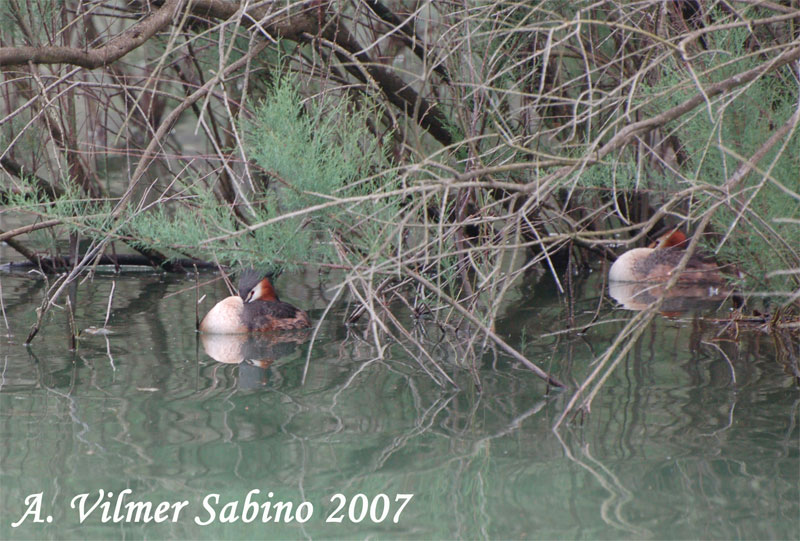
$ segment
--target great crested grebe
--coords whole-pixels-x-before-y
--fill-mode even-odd
[[[660,237],[654,247],[631,249],[620,256],[614,263],[609,272],[609,282],[647,282],[652,283],[665,282],[669,280],[685,253],[684,249],[688,239],[685,234],[676,228]],[[724,285],[726,281],[720,273],[720,269],[714,262],[697,255],[692,255],[677,281],[681,284],[695,284]]]
[[[202,320],[198,329],[203,333],[218,334],[241,334],[298,329],[310,327],[310,321],[306,312],[284,302],[280,301],[268,277],[269,275],[250,269],[242,272],[239,281],[239,295],[230,296],[217,303]]]

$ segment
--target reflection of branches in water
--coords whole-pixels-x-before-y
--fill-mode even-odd
[[[398,399],[397,408],[410,407],[411,421],[398,433],[393,434],[387,443],[371,451],[368,459],[360,460],[358,468],[343,485],[337,485],[337,490],[344,492],[359,484],[374,482],[376,472],[384,471],[395,456],[402,461],[405,454],[416,453],[420,443],[432,437],[447,437],[463,442],[458,452],[446,456],[431,467],[437,470],[450,464],[458,465],[459,471],[468,472],[470,462],[477,457],[484,460],[491,441],[505,437],[519,430],[525,420],[539,413],[547,402],[542,400],[524,412],[512,415],[504,426],[487,434],[483,428],[486,414],[504,416],[509,408],[497,409],[494,401],[484,396],[494,396],[493,387],[485,389],[486,395],[478,392],[465,413],[455,398],[466,396],[454,389],[444,394],[442,390],[431,391],[431,380],[418,364],[402,356],[387,362],[377,356],[374,342],[356,332],[359,328],[351,325],[346,339],[338,343],[338,361],[352,367],[341,382],[324,387],[325,401],[320,401],[318,392],[313,393],[317,398],[313,406],[306,404],[302,397],[276,388],[271,392],[280,396],[284,415],[280,424],[280,432],[298,444],[296,460],[304,464],[297,473],[299,480],[289,470],[277,472],[283,482],[303,484],[310,474],[305,465],[306,444],[314,442],[316,448],[327,442],[333,445],[345,440],[360,427],[341,409],[352,407],[347,401],[360,400],[366,385],[376,389],[376,382],[370,383],[366,378],[392,375],[402,381],[392,385],[407,392],[410,402]],[[430,326],[428,333],[416,328],[415,345],[424,347],[444,367],[448,367],[456,381],[470,376],[457,356],[472,355],[479,361],[485,353],[470,352],[469,342],[461,340],[451,329]],[[305,417],[311,407],[317,418],[329,419],[322,434],[316,436],[296,427],[306,427]],[[511,399],[528,390],[527,386],[500,371],[493,376],[521,386],[515,390],[504,384],[502,395]],[[417,465],[417,470],[424,475],[425,465]],[[318,381],[316,377],[307,377],[305,383]],[[370,490],[377,491],[380,487],[370,486]],[[484,378],[484,385],[494,380]],[[482,347],[480,341],[472,347]],[[317,366],[319,358],[311,366]],[[411,349],[412,343],[403,350]],[[448,434],[442,435],[443,428]]]
[[[380,470],[393,455],[404,448],[412,439],[424,434],[431,430],[434,422],[442,411],[448,406],[455,397],[455,393],[451,393],[449,397],[441,397],[435,401],[416,418],[413,428],[402,434],[393,438],[391,443],[381,451],[379,455],[375,458],[373,471]]]
[[[111,351],[111,345],[108,334],[103,334],[104,337],[106,345],[106,353],[109,360],[110,365],[113,371],[116,371],[116,368],[114,360]]]
[[[6,331],[10,333],[10,328],[6,314],[4,298],[2,286],[2,281],[0,278],[0,311],[2,314],[3,320],[5,325]]]
[[[624,507],[633,500],[633,494],[610,469],[591,455],[588,443],[581,446],[580,452],[591,464],[575,456],[570,447],[564,440],[558,430],[553,432],[561,445],[565,455],[569,460],[588,472],[609,495],[602,503],[600,513],[603,520],[607,525],[617,530],[625,531],[633,534],[638,538],[649,538],[653,536],[651,531],[637,527],[624,518]]]
[[[510,420],[503,426],[489,434],[475,428],[482,424],[477,408],[471,408],[472,421],[448,428],[445,435],[435,427],[444,426],[441,419],[461,417],[455,412],[460,409],[455,400],[459,393],[454,391],[446,396],[436,395],[431,403],[420,403],[418,394],[414,394],[414,420],[408,428],[393,436],[387,445],[373,451],[368,461],[361,460],[357,469],[337,484],[337,491],[344,493],[363,492],[366,484],[373,493],[397,491],[398,480],[390,475],[376,476],[379,472],[386,472],[393,457],[403,460],[403,453],[415,454],[421,443],[433,437],[450,439],[454,442],[449,445],[456,451],[445,454],[428,466],[419,463],[415,464],[414,476],[425,476],[428,471],[434,474],[444,468],[454,466],[452,481],[456,485],[443,491],[444,498],[452,507],[457,532],[462,532],[464,537],[475,536],[475,526],[480,525],[486,538],[491,537],[485,529],[491,524],[489,506],[492,502],[487,494],[485,477],[481,470],[488,467],[488,456],[492,441],[506,437],[518,431],[524,422],[539,413],[548,401],[542,400]],[[336,411],[340,398],[344,392],[358,393],[359,389],[353,386],[353,375],[336,388],[327,411],[339,421],[339,425],[322,435],[317,445],[335,436],[332,445],[341,440],[341,432],[345,430],[345,425]],[[281,425],[281,430],[300,442],[301,450],[305,449],[305,442],[310,439],[304,434],[291,433],[289,429],[293,416]],[[425,378],[416,378],[412,375],[403,375],[410,385],[428,382]],[[463,522],[472,513],[478,513],[483,518],[476,518],[472,525]],[[300,472],[301,479],[305,479],[308,474],[304,466]],[[471,495],[469,506],[465,509],[463,499]],[[477,459],[479,471],[475,472],[472,466]],[[374,358],[369,364],[375,366],[381,362]],[[363,374],[361,368],[365,363],[359,363],[359,373]],[[439,475],[432,475],[431,480],[438,479]]]
[[[131,424],[128,420],[131,415],[131,400],[116,397],[110,392],[102,388],[97,382],[95,369],[92,363],[83,357],[79,357],[91,371],[89,380],[94,388],[103,394],[100,398],[104,403],[112,400],[113,404],[102,408],[103,412],[113,412],[120,426],[120,432],[112,438],[125,446],[132,448],[139,460],[135,460],[121,452],[109,453],[102,444],[90,442],[86,436],[93,425],[102,435],[102,428],[105,424],[96,425],[94,421],[81,419],[79,415],[80,406],[79,402],[92,400],[92,396],[75,396],[75,382],[78,377],[79,363],[71,363],[71,376],[67,392],[60,391],[48,383],[48,364],[46,360],[40,360],[30,348],[29,353],[33,360],[37,371],[39,386],[48,392],[68,401],[71,422],[82,428],[76,437],[89,448],[89,453],[100,449],[107,460],[113,457],[128,465],[136,468],[130,477],[141,477],[141,467],[150,465],[155,462],[149,455],[144,446],[138,443],[141,439],[140,435],[132,433]],[[131,472],[127,467],[124,471]]]
[[[715,343],[704,340],[700,343],[709,347],[714,348],[719,352],[721,357],[724,358],[727,363],[730,370],[731,378],[731,384],[735,386],[736,384],[736,379],[735,370],[733,364],[731,360],[722,348]]]
[[[784,371],[793,378],[795,388],[800,388],[800,340],[797,340],[797,334],[793,336],[789,330],[775,330],[771,334],[776,350],[776,360],[784,367]]]
[[[657,307],[661,304],[658,302],[650,308],[636,314],[618,334],[613,342],[598,360],[595,368],[577,389],[554,424],[553,428],[555,432],[571,413],[575,414],[576,404],[583,397],[582,405],[576,407],[579,411],[589,411],[592,400],[619,363],[627,354],[636,343],[641,335],[645,331],[656,314]],[[598,377],[599,380],[584,398],[584,394],[589,387]]]
[[[25,311],[29,309],[31,303],[31,299],[35,298],[37,290],[42,287],[44,281],[38,278],[27,274],[21,275],[13,274],[14,280],[15,287],[9,292],[10,298],[9,302],[4,305],[8,312],[13,314],[16,310]],[[12,321],[16,318],[12,317]]]
[[[789,421],[786,426],[785,437],[783,443],[784,448],[788,449],[792,449],[797,445],[798,431],[798,420],[797,416],[800,411],[800,398],[798,398],[793,404],[789,411],[790,411]]]
[[[387,292],[383,290],[388,281],[384,280],[377,288],[373,286],[374,281],[357,272],[355,276],[346,281],[349,291],[360,303],[361,309],[369,314],[368,327],[379,357],[384,357],[386,347],[383,343],[389,341],[396,343],[408,353],[437,385],[444,386],[445,382],[455,386],[455,383],[435,359],[423,348],[406,327],[394,314],[389,305],[389,301],[384,299]],[[434,367],[435,373],[428,368],[428,363]],[[393,296],[403,297],[392,292]]]
[[[324,310],[312,332],[308,349],[301,382],[304,384],[307,376],[309,365],[311,361],[311,355],[319,332],[322,327],[323,322],[325,322],[329,312],[345,287],[341,284],[336,290],[332,297],[328,302]]]
[[[681,345],[687,340],[680,335],[675,335],[675,343],[666,349],[658,345],[663,330],[656,324],[663,297],[646,309],[634,314],[602,354],[592,362],[594,369],[577,388],[566,407],[557,420],[553,427],[556,431],[571,413],[574,417],[577,412],[589,412],[594,398],[622,360],[633,354],[637,357],[641,357],[641,349],[647,346],[651,358],[661,358],[664,351],[672,351],[676,357],[674,362],[679,362],[681,353],[685,347]],[[729,379],[736,383],[736,376],[733,363],[717,343],[705,341],[705,336],[715,328],[698,315],[694,314],[691,321],[691,328],[688,340],[688,349],[696,355],[710,348],[716,349],[728,363],[729,371]],[[641,338],[649,331],[650,342],[643,342]]]
[[[129,419],[132,415],[131,405],[131,401],[122,399],[119,403],[117,407],[112,409],[119,424],[120,431],[112,438],[123,445],[132,449],[141,462],[120,453],[123,463],[127,463],[128,467],[124,469],[129,478],[133,479],[141,477],[155,461],[148,453],[144,444],[139,443],[140,439],[139,435],[132,430],[132,426]]]
[[[98,384],[97,377],[98,373],[90,359],[83,355],[77,355],[84,363],[84,364],[90,368],[90,376],[89,380],[91,387],[95,388],[99,392],[107,397],[114,396],[110,392],[103,388]]]
[[[105,448],[98,443],[89,441],[86,437],[91,431],[89,424],[80,418],[78,404],[75,398],[66,393],[63,393],[53,388],[46,388],[47,391],[61,397],[67,401],[69,405],[68,411],[71,419],[74,424],[80,427],[80,430],[73,435],[88,448],[89,452],[93,454],[95,450],[105,454]]]
[[[730,429],[733,424],[734,412],[736,403],[735,399],[731,401],[730,406],[728,412],[728,418],[727,423],[723,426],[707,434],[700,433],[699,436],[704,437],[714,437],[727,430]]]
[[[471,322],[463,322],[459,325],[434,321],[422,314],[405,322],[394,316],[388,319],[386,328],[401,329],[397,334],[383,333],[383,341],[389,340],[418,365],[422,371],[439,386],[445,387],[447,382],[460,389],[465,383],[461,381],[465,373],[471,376],[471,385],[480,391],[482,387],[479,371],[486,362],[486,356],[491,355],[491,366],[496,369],[498,360],[502,357],[520,361],[521,354],[511,355],[505,351],[501,351],[497,343],[490,341],[481,329],[473,326]],[[358,353],[355,358],[375,355],[386,357],[392,351],[385,342],[381,346],[382,354],[378,354],[372,339],[373,326],[348,325],[346,339],[339,345],[343,352],[351,340],[365,348],[372,353]],[[403,355],[392,357],[392,364],[405,363]],[[446,381],[439,381],[441,373],[446,377]],[[526,359],[523,365],[527,367],[531,364]],[[428,369],[430,363],[436,370]]]
[[[524,421],[539,413],[549,401],[541,400],[519,415],[509,420],[505,425],[489,434],[480,435],[474,428],[480,424],[475,421],[465,424],[461,430],[448,430],[447,436],[455,441],[452,445],[465,450],[450,454],[431,466],[435,471],[449,464],[460,464],[459,470],[465,471],[468,463],[476,457],[485,458],[486,450],[490,448],[492,441],[507,437],[520,429]],[[402,434],[393,438],[390,444],[382,449],[371,463],[369,468],[364,467],[351,480],[348,487],[370,476],[386,466],[389,459],[407,447],[413,448],[414,439],[432,435],[437,420],[443,415],[452,415],[448,408],[457,409],[454,399],[458,393],[454,393],[447,397],[440,397],[429,406],[418,413],[414,426]],[[419,466],[415,474],[425,474],[426,468]],[[473,420],[477,414],[477,410],[472,410]],[[465,445],[459,446],[458,441]]]
[[[693,495],[690,499],[675,503],[674,513],[682,516],[697,515],[709,518],[699,523],[702,528],[692,533],[699,538],[729,537],[756,538],[779,538],[784,537],[773,532],[772,527],[777,526],[776,519],[797,525],[796,484],[794,472],[787,477],[787,466],[794,470],[795,460],[789,464],[776,458],[788,458],[797,446],[795,441],[782,456],[756,462],[730,455],[730,451],[725,452],[718,446],[710,446],[703,455],[671,459],[668,466],[677,473],[670,473],[668,485],[660,488],[668,491],[679,490],[681,494]],[[741,503],[750,511],[756,513],[760,520],[732,524],[729,514],[719,513],[720,502],[741,491],[748,494],[746,503]],[[749,453],[743,449],[743,454],[749,458]]]

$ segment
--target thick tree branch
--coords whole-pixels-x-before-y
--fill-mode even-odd
[[[0,241],[4,241],[13,249],[19,253],[30,262],[29,266],[40,269],[44,272],[53,272],[54,266],[47,262],[32,250],[28,249],[25,245],[12,238],[17,231],[5,232],[0,228]],[[42,224],[33,224],[37,226]]]
[[[376,63],[370,58],[357,41],[343,25],[339,25],[335,28],[330,26],[325,32],[325,39],[330,44],[334,45],[333,50],[342,60],[346,61],[345,66],[348,71],[361,82],[367,82],[364,71],[377,83],[389,101],[410,117],[414,119],[436,139],[445,146],[452,145],[454,141],[447,127],[448,120],[439,107],[431,103],[416,92],[411,86],[398,76]],[[341,51],[336,50],[337,46],[347,52],[352,58],[342,58]],[[316,37],[308,34],[304,36],[311,41]],[[360,66],[353,65],[356,59]]]
[[[15,229],[7,232],[0,231],[0,242],[7,242],[14,237],[20,235],[55,226],[64,222],[60,219],[54,219],[27,225]]]
[[[23,178],[28,181],[33,183],[38,191],[50,199],[54,199],[63,195],[63,190],[58,187],[51,184],[45,180],[33,174],[26,173],[21,165],[6,156],[0,159],[0,167],[9,174],[18,178]],[[0,203],[7,203],[10,189],[2,188],[0,191]]]
[[[429,56],[427,50],[423,45],[424,41],[417,36],[412,24],[408,21],[404,23],[397,15],[388,8],[379,0],[367,0],[366,3],[381,20],[397,29],[397,35],[407,47],[413,51],[418,58],[424,62],[428,60]],[[448,82],[451,80],[446,68],[441,64],[435,64],[432,69]]]
[[[119,34],[100,47],[85,49],[74,47],[64,47],[48,46],[0,47],[0,67],[29,64],[70,64],[90,69],[94,69],[106,66],[118,60],[142,45],[158,32],[181,20],[180,14],[185,5],[183,0],[166,0],[163,5],[145,17],[132,27]],[[268,25],[259,24],[269,13],[263,7],[249,10],[241,15],[241,23],[246,27],[257,27],[275,36],[290,39],[298,39],[302,33],[312,31],[315,25],[314,18],[302,12],[303,3],[300,11],[281,18]],[[192,15],[223,20],[227,20],[239,15],[242,6],[238,3],[222,0],[192,0],[186,7]]]
[[[181,0],[167,0],[161,7],[130,28],[113,38],[103,46],[97,48],[85,50],[73,47],[0,47],[0,66],[16,65],[29,63],[38,64],[71,64],[90,69],[95,69],[109,64],[121,58],[147,41],[155,34],[178,19],[177,15]]]
[[[47,272],[70,269],[72,265],[72,258],[67,256],[63,257],[42,257],[32,252],[17,242],[17,246],[22,246],[23,251],[19,251],[31,262],[10,262],[0,266],[5,270],[19,270],[33,267],[41,268]],[[151,265],[151,261],[144,256],[137,254],[103,254],[96,261],[96,265],[131,266],[146,266]],[[199,269],[216,269],[220,266],[216,263],[186,258],[174,260],[175,266],[179,265],[186,270],[195,267]],[[82,260],[86,255],[81,253],[76,260]],[[18,249],[13,244],[11,248]]]

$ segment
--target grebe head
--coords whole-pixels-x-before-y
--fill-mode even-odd
[[[247,269],[241,273],[239,281],[239,295],[245,303],[252,302],[256,300],[269,301],[277,301],[279,300],[269,279],[272,273],[266,273],[260,272],[254,269]]]
[[[683,248],[687,243],[687,237],[679,228],[675,228],[668,231],[659,237],[655,242],[650,245],[651,248],[664,249],[678,246]]]

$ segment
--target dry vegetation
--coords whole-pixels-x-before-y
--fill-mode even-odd
[[[329,285],[358,303],[351,320],[368,317],[369,336],[380,352],[387,342],[420,345],[412,321],[432,315],[444,329],[473,328],[469,346],[494,347],[539,370],[492,330],[508,291],[530,269],[544,269],[568,295],[573,271],[609,258],[670,226],[681,225],[721,259],[741,266],[749,290],[796,314],[800,297],[800,134],[800,7],[797,0],[533,2],[387,0],[230,2],[223,0],[142,2],[67,2],[2,0],[0,64],[3,68],[1,130],[3,212],[15,226],[0,237],[42,271],[71,270],[51,291],[51,303],[69,280],[96,263],[143,261],[177,271],[197,265],[306,265],[343,270],[344,279]],[[586,406],[657,309],[634,316],[570,404]],[[450,379],[424,348],[409,345],[438,381]]]

